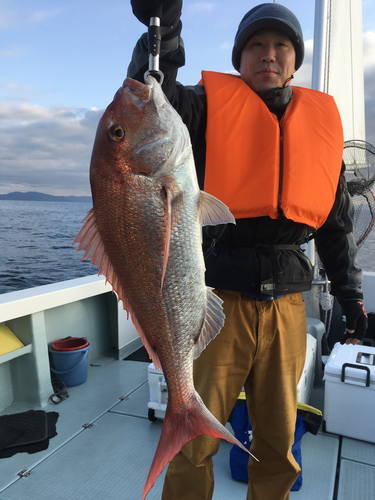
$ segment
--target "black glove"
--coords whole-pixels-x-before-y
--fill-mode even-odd
[[[340,344],[344,344],[349,339],[355,339],[362,340],[367,330],[368,322],[367,315],[362,301],[354,299],[347,299],[340,302],[343,314],[346,316],[346,326],[347,330],[354,330],[353,333],[346,332],[340,339]]]
[[[150,18],[156,15],[161,8],[161,27],[173,26],[174,29],[179,25],[182,7],[182,0],[131,0],[132,11],[139,21],[149,27]]]

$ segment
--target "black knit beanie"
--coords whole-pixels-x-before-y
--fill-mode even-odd
[[[291,40],[295,48],[296,56],[295,68],[297,71],[303,62],[304,54],[304,44],[301,26],[295,15],[288,9],[282,5],[274,3],[263,3],[253,8],[244,16],[239,25],[237,33],[235,37],[234,45],[232,55],[232,62],[235,69],[239,71],[242,50],[249,39],[255,32],[262,29],[273,28],[279,29],[287,34]]]

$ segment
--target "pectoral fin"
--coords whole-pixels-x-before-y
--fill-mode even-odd
[[[200,221],[202,226],[211,225],[215,225],[227,223],[235,223],[235,219],[229,210],[227,206],[215,197],[201,190],[200,197],[200,202],[199,211]]]
[[[161,282],[161,288],[162,290],[167,264],[169,255],[171,236],[174,227],[179,218],[180,214],[180,204],[183,199],[183,194],[181,190],[180,191],[172,179],[170,182],[165,183],[164,189],[166,196],[166,211],[167,215],[166,230],[164,247],[164,251],[163,268]]]
[[[196,359],[201,353],[212,339],[219,333],[224,324],[225,318],[222,308],[222,301],[211,289],[207,287],[206,316],[200,333],[195,342],[195,345],[193,351],[193,358]]]

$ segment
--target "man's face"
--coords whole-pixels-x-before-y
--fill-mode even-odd
[[[277,87],[282,87],[284,83],[295,71],[295,50],[293,44],[288,36],[282,31],[275,29],[265,29],[258,31],[249,39],[241,53],[240,75],[243,80],[251,89],[257,92],[261,90]]]

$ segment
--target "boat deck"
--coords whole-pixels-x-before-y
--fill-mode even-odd
[[[162,425],[162,421],[150,422],[147,417],[149,396],[147,362],[105,358],[89,368],[87,381],[80,386],[68,388],[69,398],[58,405],[49,404],[44,410],[58,412],[57,430],[58,435],[51,439],[47,450],[34,454],[20,453],[12,457],[0,460],[0,500],[116,500],[141,500],[146,479],[159,438]],[[303,484],[299,492],[291,492],[291,500],[373,500],[375,496],[375,445],[321,432],[316,437],[307,432],[302,439]],[[246,499],[247,484],[232,480],[229,465],[230,444],[223,440],[219,452],[214,458],[215,484],[214,500]],[[147,500],[160,500],[164,476],[164,471],[148,494]],[[323,388],[314,389],[309,403],[323,411]],[[31,409],[14,405],[2,413],[15,413]],[[27,478],[17,475],[24,469],[32,472]],[[82,427],[87,423],[94,425],[88,428]]]

